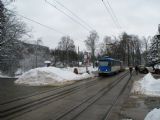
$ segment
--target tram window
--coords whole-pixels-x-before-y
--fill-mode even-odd
[[[109,65],[108,61],[99,61],[99,65],[102,66],[109,66]]]

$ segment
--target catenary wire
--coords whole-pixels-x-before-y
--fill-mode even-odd
[[[106,0],[108,5],[111,10],[112,14],[117,22],[120,28],[121,28],[121,24],[120,24],[116,15],[112,7],[111,6],[111,5],[108,0]]]
[[[73,21],[78,24],[87,31],[90,32],[90,29],[89,29],[78,21],[73,18],[60,9],[56,7],[56,6],[46,0],[45,1],[46,3],[50,5],[56,9],[60,12],[62,13]]]
[[[67,35],[66,34],[54,28],[47,25],[41,23],[32,19],[20,14],[16,13],[13,13],[27,20],[37,24],[41,26],[56,32],[63,35]],[[7,10],[11,12],[13,11]]]
[[[8,9],[5,9],[8,11],[12,13],[25,19],[32,22],[37,24],[43,27],[58,33],[65,36],[68,36],[68,34],[66,34],[54,28],[47,25],[41,23],[32,19],[20,14],[14,12]]]
[[[87,26],[89,26],[87,27],[93,30],[93,28],[86,22],[73,12],[63,4],[56,0],[51,0],[53,1],[61,6],[71,13],[75,18],[76,16],[76,18]]]
[[[112,20],[115,25],[115,26],[119,31],[120,28],[118,24],[115,20],[112,14],[104,1],[102,0],[102,2],[105,8],[111,17]]]

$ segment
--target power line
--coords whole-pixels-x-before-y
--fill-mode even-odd
[[[117,29],[121,29],[120,28],[117,22],[114,18],[112,14],[104,1],[102,0],[102,2],[106,9],[109,14],[110,15],[113,22],[117,28]]]
[[[14,12],[10,10],[6,9],[8,11],[21,17],[27,20],[37,24],[41,26],[56,32],[63,35],[67,35],[66,34],[54,28],[47,25],[41,23],[32,19],[20,14]]]
[[[54,1],[64,8],[68,11],[75,17],[87,26],[91,29],[93,30],[93,28],[86,22],[73,12],[61,3],[59,1],[55,0],[52,1]]]
[[[121,24],[119,22],[115,13],[110,4],[108,0],[106,0],[108,5],[110,8],[112,13],[115,18],[115,19],[117,22],[120,28],[121,28]]]
[[[53,28],[43,24],[34,20],[19,14],[15,13],[17,15],[23,18],[35,23],[41,26],[56,32],[61,34],[65,36],[69,36],[68,35]]]
[[[54,5],[46,0],[44,1],[47,3],[62,13],[73,21],[78,24],[85,29],[85,30],[90,31],[88,28],[75,19],[70,16],[60,9],[58,8]]]
[[[13,13],[14,13],[14,14],[23,18],[27,20],[37,24],[43,27],[56,32],[65,36],[69,36],[68,35],[58,30],[56,30],[56,29],[46,25],[34,20],[29,18],[25,16],[14,12],[10,10],[6,10]]]
[[[34,20],[19,14],[15,13],[17,15],[23,18],[28,20],[41,26],[56,32],[62,34],[62,35],[66,35],[66,34],[58,30],[56,30],[56,29],[46,25]]]
[[[103,4],[105,7],[107,11],[111,17],[112,20],[116,27],[119,29],[119,27],[112,14],[104,1],[105,0],[102,0]]]

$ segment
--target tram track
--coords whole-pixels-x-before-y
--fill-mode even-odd
[[[5,104],[8,104],[13,102],[16,102],[21,100],[26,99],[37,95],[45,94],[45,93],[52,92],[58,89],[60,89],[65,87],[69,87],[72,86],[73,84],[70,84],[65,86],[60,86],[60,87],[57,87],[50,90],[46,90],[41,92],[35,92],[35,93],[26,96],[22,96],[22,97],[15,98],[7,101],[3,102],[0,103],[0,105],[5,105]],[[93,80],[89,80],[87,82],[85,82],[86,84],[87,82],[92,82]],[[82,84],[85,84],[82,82]],[[84,81],[84,80],[83,80]],[[78,81],[79,82],[79,81]],[[78,83],[77,83],[78,84]]]
[[[26,103],[26,99],[30,98],[31,99],[34,95],[29,96],[22,98],[14,100],[11,101],[2,105],[1,103],[0,107],[2,108],[0,111],[0,119],[2,118],[6,119],[8,118],[12,118],[13,115],[13,118],[21,114],[23,114],[27,112],[31,111],[36,108],[37,108],[38,104],[39,106],[39,107],[46,103],[46,104],[50,104],[49,103],[63,98],[67,96],[75,93],[80,90],[85,88],[86,89],[97,84],[100,81],[96,80],[90,80],[90,81],[82,83],[82,84],[74,86],[74,87],[63,89],[64,88],[59,88],[64,90],[55,89],[58,90],[58,92],[55,92],[55,90],[53,91],[56,93],[54,93],[50,95],[44,96],[46,97],[41,97],[38,99],[34,99],[27,102]],[[42,94],[47,93],[47,91],[42,93],[36,94],[36,95],[40,96]],[[23,100],[22,103],[18,104],[16,104],[18,100],[18,102],[21,100]],[[51,92],[50,90],[49,92]]]
[[[31,98],[36,96],[32,95],[27,97],[22,98],[22,99],[18,99],[14,101],[13,100],[9,102],[2,105],[0,105],[2,109],[0,111],[0,119],[9,120],[7,119],[12,119],[29,112],[39,108],[39,107],[43,107],[45,105],[64,98],[77,92],[83,89],[86,89],[91,87],[95,85],[98,85],[96,84],[101,82],[99,81],[105,78],[101,78],[98,80],[90,80],[86,82],[83,83],[83,82],[77,85],[70,86],[66,86],[66,89],[62,88],[57,89],[52,91],[48,91],[52,93],[50,93],[50,95],[46,95],[37,99],[38,98],[32,99]],[[94,100],[97,95],[100,94],[101,97],[102,92],[106,89],[105,87],[109,87],[110,86],[114,87],[113,83],[114,84],[117,83],[117,79],[112,82],[106,86],[101,89],[96,93],[96,95],[92,96],[84,100],[79,104],[73,108],[66,112],[62,115],[56,118],[56,120],[58,120],[69,113],[70,112],[78,107],[79,107],[93,98]],[[123,75],[124,76],[128,74],[128,72],[124,74],[118,79],[123,79]],[[16,101],[21,101],[22,100],[22,103],[14,104],[18,102]],[[46,91],[42,93],[43,94],[49,93]],[[26,98],[27,100],[29,97],[29,101],[26,102]],[[40,94],[36,94],[36,95],[41,96],[41,94]],[[94,103],[93,101],[92,105]],[[61,89],[63,90],[58,90]],[[3,107],[6,106],[8,107]],[[51,92],[53,92],[54,91],[54,93]],[[57,90],[59,91],[56,91]]]
[[[112,112],[113,108],[116,104],[118,101],[118,100],[123,93],[127,87],[129,83],[130,81],[131,83],[130,78],[131,80],[131,75],[130,77],[125,84],[124,87],[123,87],[117,97],[116,95],[111,105],[107,111],[106,110],[105,116],[101,119],[104,120],[108,120],[108,119],[110,116]]]
[[[88,108],[92,105],[98,100],[106,94],[114,87],[120,82],[121,82],[122,79],[126,77],[129,73],[128,72],[124,74],[113,82],[112,82],[108,84],[98,91],[93,95],[87,98],[77,105],[72,107],[72,108],[62,114],[55,118],[53,119],[56,120],[73,120],[75,119]]]

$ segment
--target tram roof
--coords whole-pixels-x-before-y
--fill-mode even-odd
[[[105,56],[101,58],[100,57],[99,61],[103,61],[107,60],[112,61],[117,61],[121,62],[122,61],[118,60],[112,58],[108,56]]]

